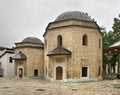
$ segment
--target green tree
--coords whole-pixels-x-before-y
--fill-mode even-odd
[[[120,41],[120,14],[119,14],[118,18],[114,18],[114,23],[112,29],[114,30],[112,32],[113,33],[112,42],[111,44],[115,43],[116,42]],[[112,65],[114,72],[115,73],[115,69],[114,68],[116,64],[116,62],[119,62],[119,65],[120,65],[120,63],[119,60],[120,58],[119,57],[120,57],[120,52],[114,52],[114,53],[112,53],[112,57],[110,62],[111,62],[111,65]],[[118,72],[119,72],[119,68],[118,68]],[[118,67],[119,67],[119,66]]]
[[[109,33],[107,32],[105,27],[102,27],[101,30],[103,37],[103,73],[106,73],[106,66],[107,64],[110,68],[110,63],[109,65],[110,59],[110,55],[109,54],[106,50],[106,48],[108,48],[111,44],[111,37],[109,37],[113,35],[112,34],[110,31]]]
[[[114,74],[115,72],[116,61],[120,60],[119,59],[119,52],[109,53],[106,51],[107,48],[114,43],[120,40],[120,15],[118,18],[114,18],[114,21],[112,29],[114,30],[107,32],[105,28],[101,28],[101,29],[103,36],[103,70],[105,73],[106,67],[106,63],[108,66],[108,72],[112,72],[110,71],[112,67]]]
[[[118,18],[114,18],[114,23],[112,28],[113,30],[113,43],[119,41],[120,39],[120,14]]]

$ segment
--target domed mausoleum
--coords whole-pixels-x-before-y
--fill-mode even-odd
[[[99,27],[95,21],[86,13],[81,12],[77,11],[68,11],[70,12],[66,12],[58,16],[54,22],[49,23],[44,34],[45,43],[44,44],[44,70],[46,78],[53,80],[62,80],[67,81],[71,80],[74,81],[79,80],[77,81],[84,80],[97,80],[97,79],[102,77],[102,35],[100,31]]]
[[[44,66],[43,67],[44,59],[44,45],[41,40],[35,37],[29,37],[25,38],[22,42],[18,43],[15,43],[16,47],[15,48],[15,56],[13,58],[15,61],[15,76],[18,78],[31,77],[36,76],[34,77],[38,76],[36,77],[41,76],[43,76]]]
[[[65,81],[80,81],[97,80],[102,78],[102,35],[100,31],[100,29],[96,22],[86,13],[78,11],[70,11],[63,13],[56,18],[55,21],[49,23],[43,36],[44,38],[44,45],[40,39],[34,37],[30,37],[26,38],[21,42],[20,43],[16,43],[15,54],[16,54],[13,58],[15,61],[15,70],[16,77],[21,78],[26,77],[43,76],[47,79],[54,81],[60,80]]]

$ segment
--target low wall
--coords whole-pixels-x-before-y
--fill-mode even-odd
[[[0,68],[0,77],[3,77],[3,70],[4,69]]]
[[[106,79],[120,79],[120,74],[110,73],[108,74],[103,74],[103,78]]]

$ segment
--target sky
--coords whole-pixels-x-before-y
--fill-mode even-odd
[[[14,43],[21,42],[24,38],[29,37],[36,37],[44,41],[43,35],[47,26],[50,23],[48,22],[53,22],[58,16],[64,12],[69,11],[81,11],[86,13],[97,21],[98,26],[102,26],[106,27],[107,31],[112,30],[113,20],[114,17],[118,17],[118,14],[120,14],[120,0],[0,0],[0,46],[9,47],[13,47],[15,46]]]

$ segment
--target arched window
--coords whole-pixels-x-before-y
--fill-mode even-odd
[[[88,42],[88,40],[87,35],[83,35],[82,42],[83,40],[82,44],[85,46],[87,46]]]
[[[59,35],[57,40],[58,42],[58,46],[62,46],[62,37],[63,36]]]
[[[99,48],[101,48],[101,39],[99,39]]]
[[[45,44],[45,49],[47,49],[47,40],[45,38],[45,43],[44,46]]]

